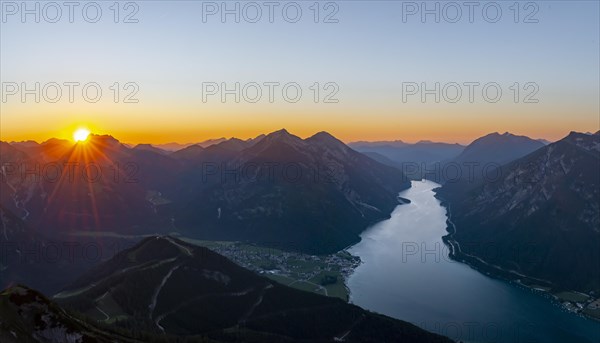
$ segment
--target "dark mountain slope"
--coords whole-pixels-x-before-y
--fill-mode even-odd
[[[481,180],[495,180],[501,175],[507,173],[504,167],[504,165],[533,152],[545,146],[543,143],[525,136],[518,136],[507,132],[503,134],[495,132],[479,138],[468,145],[460,155],[448,161],[444,161],[436,171],[424,177],[437,182],[446,184],[450,190],[450,188],[458,190],[471,187]]]
[[[153,237],[144,240],[134,247],[123,252],[89,272],[68,288],[54,297],[60,304],[102,321],[111,322],[117,320],[118,325],[140,331],[181,335],[205,335],[218,340],[229,341],[248,336],[259,342],[291,342],[295,341],[328,342],[343,336],[346,342],[379,342],[383,339],[396,342],[450,342],[450,340],[427,332],[407,323],[371,313],[337,299],[291,289],[253,273],[235,264],[224,257],[205,248],[194,246],[171,237]]]
[[[582,291],[600,291],[600,190],[600,136],[572,132],[565,138],[536,151],[503,167],[504,172],[497,181],[482,181],[470,187],[459,189],[446,185],[438,190],[438,195],[447,201],[457,231],[450,235],[450,240],[458,242],[463,253],[458,256],[472,259],[467,254],[482,258],[485,262],[537,278],[548,281],[558,289],[572,289]]]
[[[235,154],[234,158],[226,161],[205,159],[203,163],[211,163],[210,173],[205,169],[197,169],[187,180],[195,180],[197,184],[180,193],[187,196],[187,205],[176,215],[178,228],[187,228],[190,234],[200,237],[212,239],[247,240],[264,244],[277,245],[284,248],[319,253],[336,251],[358,241],[360,233],[371,223],[388,217],[397,204],[397,193],[411,185],[399,170],[382,164],[351,149],[331,135],[323,132],[305,140],[281,130],[268,135],[250,147]]]
[[[43,227],[48,237],[73,230],[108,230],[125,229],[134,231],[143,225],[154,232],[164,224],[157,215],[154,204],[147,199],[149,192],[164,189],[171,189],[182,164],[157,150],[136,147],[132,150],[110,136],[91,135],[86,142],[74,144],[59,140],[50,140],[42,144],[28,147],[29,153],[22,152],[7,144],[2,143],[2,179],[1,202],[3,206],[15,213],[32,227]]]
[[[149,151],[160,154],[168,154],[169,152],[160,148],[158,148],[150,144],[139,144],[132,148],[132,150]]]
[[[13,144],[10,144],[26,153],[33,158],[46,162],[51,162],[56,160],[66,153],[72,146],[72,144],[69,140],[52,138],[39,144],[32,141],[11,143]]]
[[[97,342],[101,343],[118,342],[140,342],[116,333],[103,330],[68,313],[39,293],[24,286],[15,286],[0,292],[0,341],[4,343],[27,343],[52,342],[59,343]]]
[[[467,146],[462,153],[451,161],[460,164],[466,162],[477,162],[481,164],[492,163],[502,165],[524,156],[540,148],[544,147],[543,143],[525,136],[519,136],[506,132],[502,134],[495,132],[477,139]]]
[[[298,250],[319,253],[336,251],[358,241],[359,235],[369,224],[388,217],[397,203],[397,193],[411,185],[400,170],[382,164],[351,149],[324,131],[304,140],[283,130],[245,141],[233,138],[205,147],[194,145],[171,154],[146,146],[128,147],[111,136],[91,135],[86,142],[66,145],[64,141],[48,141],[61,147],[60,157],[50,162],[46,161],[44,144],[24,143],[34,156],[3,143],[3,161],[14,162],[15,168],[3,170],[1,204],[24,220],[30,227],[41,228],[50,236],[58,236],[75,231],[116,231],[132,234],[180,231],[198,238],[249,241],[278,246],[287,250]]]
[[[25,284],[44,292],[55,292],[69,282],[73,281],[77,275],[87,270],[101,259],[110,257],[116,252],[117,248],[125,244],[121,241],[117,243],[116,239],[104,238],[71,237],[62,240],[52,239],[46,236],[44,228],[32,228],[9,210],[0,205],[0,289],[17,284]]]

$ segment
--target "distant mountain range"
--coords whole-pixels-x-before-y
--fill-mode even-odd
[[[53,298],[61,307],[35,291],[22,286],[13,287],[0,293],[0,337],[3,342],[120,342],[141,341],[150,342],[332,342],[336,341],[357,342],[452,342],[447,338],[427,332],[411,324],[367,311],[336,298],[326,297],[286,287],[238,266],[224,257],[205,248],[194,246],[171,237],[150,237],[91,270]]]
[[[398,140],[396,141],[364,142],[358,142],[350,143],[349,146],[356,150],[365,154],[383,163],[394,166],[409,171],[413,169],[407,165],[412,164],[421,168],[421,164],[427,166],[433,163],[449,160],[460,154],[466,148],[462,145],[458,144],[441,143],[428,141],[422,141],[412,144],[406,143]],[[420,179],[421,174],[415,174],[414,179]]]
[[[351,149],[328,133],[322,132],[304,140],[283,130],[247,140],[212,140],[204,146],[194,144],[172,153],[150,145],[127,146],[110,136],[91,135],[87,142],[74,145],[68,141],[53,139],[43,143],[27,142],[0,145],[3,168],[1,204],[33,228],[44,228],[44,233],[50,237],[70,232],[95,231],[115,231],[132,234],[179,231],[195,237],[209,239],[243,240],[313,253],[333,252],[357,242],[360,234],[369,224],[388,217],[395,206],[399,204],[398,192],[409,187],[410,183],[398,169],[384,165]]]
[[[351,147],[384,164],[394,166],[402,170],[409,178],[417,180],[424,178],[440,183],[444,183],[449,180],[456,182],[473,181],[472,176],[479,178],[482,174],[534,151],[542,147],[547,143],[524,136],[518,136],[507,132],[503,134],[495,132],[479,138],[466,146],[458,144],[439,143],[428,141],[422,141],[412,144],[399,141],[363,142],[349,143]]]
[[[449,207],[451,218],[447,240],[453,245],[456,258],[465,260],[485,269],[518,278],[529,275],[531,283],[551,286],[557,290],[600,291],[600,167],[600,133],[586,134],[573,132],[563,139],[540,148],[522,157],[502,166],[502,173],[493,179],[482,179],[470,184],[463,184],[459,187],[448,183],[438,190],[438,194]],[[512,139],[510,144],[519,145],[523,143],[532,149],[537,146],[526,138]],[[500,158],[505,161],[511,159],[505,152],[498,152]],[[514,148],[513,153],[526,154],[527,150]]]
[[[159,149],[166,152],[172,152],[184,149],[191,146],[199,146],[204,148],[224,142],[230,140],[238,140],[234,137],[228,139],[224,137],[220,138],[213,139],[209,139],[196,143],[188,143],[184,144],[176,143],[151,144],[139,144],[137,145],[150,146]],[[247,139],[246,141],[255,141],[260,139],[265,136],[262,134],[254,138]]]
[[[197,143],[189,143],[183,144],[172,142],[173,143],[154,144],[150,146],[168,152],[172,152],[186,148],[190,146],[195,145],[203,147],[207,147],[227,140],[224,136],[220,138],[212,139],[205,140]],[[143,144],[146,145],[151,145],[149,144]]]

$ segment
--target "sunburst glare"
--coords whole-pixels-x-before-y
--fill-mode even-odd
[[[82,142],[86,141],[90,133],[90,131],[84,128],[80,128],[74,132],[73,137],[76,143],[77,142]]]

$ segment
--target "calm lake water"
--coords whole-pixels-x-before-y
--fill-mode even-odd
[[[565,343],[570,342],[600,342],[600,323],[567,312],[541,292],[532,291],[517,284],[491,278],[461,263],[451,261],[448,257],[448,251],[440,238],[446,234],[446,210],[434,196],[433,189],[440,185],[430,181],[418,181],[399,195],[412,200],[411,204],[398,206],[389,219],[376,224],[362,234],[362,241],[348,250],[353,254],[360,256],[363,262],[349,279],[347,284],[351,292],[351,302],[367,309],[410,322],[430,331],[437,332],[465,342],[487,342],[510,343],[539,342]]]

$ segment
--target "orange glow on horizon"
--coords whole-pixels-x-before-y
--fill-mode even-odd
[[[122,143],[134,145],[144,143],[157,145],[169,143],[191,144],[222,137],[229,138],[249,139],[284,128],[289,132],[301,138],[307,138],[321,131],[326,131],[346,143],[361,141],[390,141],[401,140],[407,143],[414,143],[424,140],[436,142],[467,144],[480,137],[493,132],[509,132],[516,135],[524,135],[534,139],[546,139],[550,141],[554,141],[564,138],[570,131],[589,132],[595,133],[599,128],[586,128],[576,127],[557,130],[524,130],[527,128],[512,128],[501,126],[494,128],[485,129],[470,127],[442,129],[438,127],[430,127],[424,128],[406,125],[405,127],[393,126],[385,128],[371,127],[364,125],[360,130],[353,127],[327,127],[319,128],[284,125],[276,126],[272,125],[263,129],[257,128],[227,129],[227,128],[175,130],[165,130],[161,132],[125,130],[121,128],[117,130],[91,130],[82,128],[78,129],[64,129],[53,133],[23,134],[17,136],[7,137],[3,134],[0,140],[10,142],[32,140],[40,143],[52,138],[66,139],[76,142],[86,142],[92,132],[97,135],[111,135]]]
[[[401,140],[410,143],[425,140],[440,142],[467,144],[484,135],[494,132],[508,132],[537,139],[543,138],[552,141],[565,137],[570,131],[595,132],[600,129],[596,105],[587,103],[551,103],[523,108],[513,104],[446,106],[435,104],[407,104],[401,106],[391,100],[372,102],[347,99],[345,103],[323,105],[309,103],[301,105],[279,104],[250,106],[242,104],[205,104],[192,101],[171,102],[154,94],[154,98],[147,98],[145,103],[127,106],[110,102],[93,104],[78,104],[66,106],[52,106],[41,103],[17,103],[3,104],[0,120],[0,141],[17,141],[34,140],[40,143],[51,138],[74,140],[73,132],[82,127],[97,135],[110,135],[126,144],[161,144],[177,142],[183,144],[195,143],[220,137],[246,139],[269,133],[283,128],[303,139],[321,131],[326,131],[344,142]],[[564,113],[577,113],[566,117]]]

